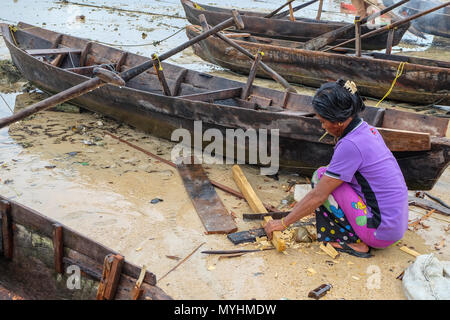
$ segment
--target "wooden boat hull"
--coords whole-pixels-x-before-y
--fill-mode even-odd
[[[162,95],[160,88],[157,94],[148,89],[150,81],[147,74],[143,74],[128,82],[126,87],[105,86],[71,101],[95,112],[101,113],[155,135],[170,140],[173,131],[181,127],[193,131],[195,121],[199,120],[203,122],[203,131],[209,128],[216,128],[225,133],[226,128],[256,129],[280,129],[280,166],[306,174],[310,174],[320,166],[328,164],[333,153],[332,139],[327,137],[319,143],[318,140],[323,133],[319,120],[312,117],[311,97],[292,94],[287,100],[287,110],[282,112],[273,112],[243,108],[222,104],[202,102]],[[431,189],[450,161],[450,142],[445,138],[432,137],[431,151],[394,152],[410,189]],[[88,77],[56,67],[38,60],[16,47],[6,36],[5,41],[9,49],[14,63],[26,78],[40,88],[51,93],[60,92],[88,79]],[[426,117],[407,113],[408,119],[400,119],[389,124],[386,119],[397,119],[398,117],[390,113],[395,111],[386,110],[384,121],[388,127],[411,131],[416,127],[437,136],[444,136],[449,122],[435,117]],[[188,69],[186,80],[189,84],[183,84],[182,94],[187,94],[193,90],[218,89],[238,87],[245,85],[239,82],[200,73]],[[17,31],[16,35],[21,36],[25,47],[50,47],[51,41],[40,41],[41,37],[53,40],[59,34],[43,29],[30,27],[24,23],[23,28],[29,28],[26,32]],[[276,106],[285,98],[284,92],[253,86],[253,94],[270,97]],[[93,44],[92,48],[100,57],[120,57],[121,51],[98,44]],[[76,37],[64,36],[66,44],[81,47],[85,46],[87,41]],[[128,53],[127,64],[134,65],[143,62],[146,58]],[[171,72],[178,73],[181,68],[165,63],[164,70],[168,79]],[[363,115],[367,122],[372,118],[377,109],[369,107]],[[94,57],[90,55],[88,60]]]
[[[435,12],[417,19],[412,22],[412,25],[417,29],[422,32],[434,35],[443,37],[450,38],[450,8],[446,7],[439,10]],[[406,16],[411,16],[425,10],[430,9],[437,6],[442,3],[439,1],[416,1],[410,2],[400,8],[400,13]]]
[[[264,52],[263,61],[288,81],[314,87],[318,87],[329,81],[335,81],[340,78],[349,79],[356,83],[361,94],[381,99],[388,92],[399,68],[400,62],[407,62],[388,99],[421,104],[437,103],[450,106],[450,63],[402,56],[392,56],[376,53],[369,55],[364,55],[360,58],[344,54],[313,51],[297,49],[299,43],[279,40],[270,40],[270,43],[264,43],[264,38],[250,37],[248,42],[246,38],[232,38],[236,43],[253,53],[259,50]],[[239,73],[249,74],[251,63],[245,55],[230,47],[223,41],[216,37],[210,37],[193,46],[194,52],[203,59]],[[186,31],[188,38],[192,38],[200,33],[200,26],[188,26]],[[262,77],[271,78],[260,68],[256,75]]]
[[[45,300],[50,299],[95,300],[99,283],[102,277],[102,269],[105,256],[111,253],[116,254],[114,251],[49,218],[23,205],[0,196],[0,221],[3,226],[0,230],[0,239],[3,239],[3,251],[0,251],[0,299],[30,299]],[[132,300],[131,291],[140,275],[140,268],[126,261],[123,265],[117,289],[113,298],[119,300]],[[156,286],[156,276],[148,271],[141,286],[143,292],[140,299],[163,300],[170,300],[171,298]],[[63,273],[56,272],[53,233],[55,225],[62,226],[63,258]],[[79,267],[79,288],[72,287],[67,283],[74,284],[74,270]],[[6,228],[6,215],[9,222]],[[11,209],[5,209],[7,203]],[[9,246],[4,246],[7,241]]]
[[[264,14],[260,13],[245,11],[239,11],[242,17],[245,27],[242,31],[257,36],[304,42],[341,27],[348,24],[344,23],[325,21],[320,21],[302,18],[297,18],[295,22],[288,19],[270,19],[264,18]],[[181,0],[187,18],[189,22],[196,25],[201,25],[198,16],[203,13],[210,25],[215,25],[227,19],[231,16],[231,10],[200,4],[199,5],[202,9],[195,8],[192,1],[188,0]],[[362,49],[367,50],[378,50],[386,47],[388,32],[384,32],[377,35],[362,39]],[[398,27],[395,32],[393,46],[397,45],[409,27],[409,22]],[[354,29],[351,29],[332,44],[338,44],[350,39],[354,38]],[[363,34],[372,30],[362,25],[361,33]],[[347,45],[354,48],[354,42]]]

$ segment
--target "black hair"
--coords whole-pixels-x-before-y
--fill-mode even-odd
[[[351,117],[353,117],[365,109],[365,105],[361,97],[357,91],[353,93],[345,87],[346,82],[342,79],[340,79],[335,82],[325,83],[318,89],[312,101],[313,108],[320,116],[332,122],[342,122]]]

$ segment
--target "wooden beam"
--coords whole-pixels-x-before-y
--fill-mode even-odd
[[[320,20],[321,18],[321,16],[323,8],[323,0],[320,0],[317,14],[316,19],[316,20]]]
[[[293,10],[292,3],[289,3],[289,11],[290,21],[295,21],[294,13]]]
[[[63,260],[64,253],[63,242],[63,227],[59,224],[53,224],[53,237],[54,259],[54,264],[56,272],[62,274],[64,273]]]
[[[179,98],[187,99],[195,101],[221,100],[223,100],[240,96],[242,89],[241,87],[237,87],[235,88],[225,89],[196,94],[179,96]]]
[[[49,49],[36,49],[26,50],[26,54],[27,53],[33,56],[40,56],[51,55],[60,54],[75,53],[79,53],[83,52],[79,49],[69,48],[53,48]]]
[[[146,267],[147,266],[143,265],[141,272],[131,292],[131,299],[134,300],[138,300],[142,294],[143,293],[143,289],[141,289],[141,287],[143,280],[145,276],[146,271]]]
[[[430,134],[428,133],[417,132],[401,130],[382,128],[376,128],[382,136],[384,141],[388,148],[392,151],[426,151],[431,149],[431,141]]]
[[[121,55],[118,60],[116,64],[116,71],[121,72],[121,69],[122,67],[125,63],[128,56],[128,52],[122,52]]]
[[[152,59],[154,63],[154,68],[159,81],[163,90],[164,95],[169,96],[171,96],[172,95],[164,75],[162,66],[156,54],[152,54]]]
[[[388,35],[386,49],[386,54],[391,55],[393,43],[394,40],[395,28],[393,28],[389,30]]]
[[[80,67],[81,67],[85,66],[87,58],[87,56],[92,46],[93,42],[88,42],[82,51],[80,57]]]
[[[403,246],[399,248],[401,249],[399,250],[403,250],[402,251],[411,255],[415,257],[417,257],[421,255],[420,253],[405,246]]]
[[[244,196],[252,210],[256,213],[266,213],[268,212],[263,204],[255,192],[242,171],[238,164],[232,167],[232,172],[234,180]],[[281,232],[276,230],[273,234],[272,242],[275,248],[280,252],[285,250],[286,246],[285,242],[281,237]],[[263,226],[269,221],[273,218],[267,215],[264,219]]]
[[[361,57],[361,23],[360,16],[356,16],[355,19],[355,39],[356,37],[355,44],[356,57]]]
[[[246,100],[249,96],[250,95],[254,80],[256,76],[257,70],[263,54],[262,52],[258,51],[257,53],[254,61],[249,72],[249,76],[248,77],[247,82],[243,90],[241,95],[241,99]]]
[[[124,262],[124,257],[119,254],[108,254],[105,258],[103,267],[102,278],[99,285],[97,293],[97,300],[113,300],[115,295],[120,278],[123,264]]]
[[[180,92],[181,86],[181,85],[184,81],[188,72],[188,69],[182,69],[176,77],[174,85],[172,89],[172,95],[174,96],[178,96]]]
[[[1,199],[0,203],[1,227],[2,227],[1,235],[2,233],[2,247],[3,255],[6,259],[11,260],[13,256],[13,233],[11,213],[11,205],[8,201],[2,200]]]

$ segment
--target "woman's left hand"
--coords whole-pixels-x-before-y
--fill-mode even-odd
[[[268,222],[267,223],[264,228],[266,232],[269,241],[270,240],[272,239],[272,235],[274,231],[284,231],[285,229],[280,219],[276,219],[278,220],[271,220]]]

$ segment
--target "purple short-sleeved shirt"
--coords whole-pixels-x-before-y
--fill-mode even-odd
[[[334,154],[325,174],[330,177],[339,179],[350,184],[357,193],[364,201],[368,208],[367,214],[368,218],[367,227],[376,229],[375,237],[380,240],[389,240],[396,241],[402,238],[408,226],[408,193],[404,178],[397,162],[391,152],[387,147],[378,131],[361,119],[355,118],[346,129],[336,145]]]

